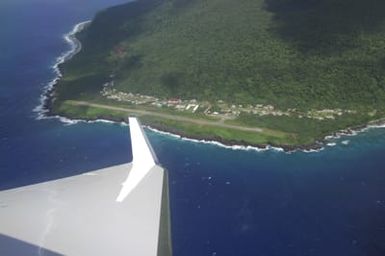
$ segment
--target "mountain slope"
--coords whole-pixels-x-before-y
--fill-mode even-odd
[[[287,131],[286,123],[291,123],[290,132],[302,132],[320,126],[324,127],[316,132],[317,136],[339,129],[362,124],[384,116],[385,86],[385,29],[384,18],[385,4],[379,0],[347,0],[342,3],[338,0],[237,0],[142,0],[110,8],[99,13],[89,27],[78,35],[84,49],[71,60],[61,66],[64,76],[55,90],[56,100],[52,107],[58,109],[65,100],[87,100],[108,102],[100,93],[105,83],[113,81],[115,90],[125,93],[138,93],[163,99],[178,98],[189,100],[194,99],[215,104],[219,100],[229,104],[254,105],[271,105],[283,111],[295,109],[300,112],[286,120],[275,116],[253,117],[244,113],[236,120],[247,125],[260,125]],[[313,120],[298,120],[309,111],[321,111],[327,109],[343,112],[331,120],[319,124]]]

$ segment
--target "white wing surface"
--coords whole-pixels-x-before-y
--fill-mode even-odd
[[[167,172],[158,165],[139,123],[136,119],[129,118],[133,152],[133,162],[90,172],[85,174],[9,190],[0,191],[0,256],[35,255],[134,255],[132,256],[172,255],[170,236],[168,190]]]

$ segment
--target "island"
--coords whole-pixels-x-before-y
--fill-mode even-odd
[[[50,114],[90,120],[101,118],[118,121],[125,120],[128,114],[139,117],[143,123],[155,128],[192,138],[221,141],[226,144],[265,145],[279,146],[286,149],[318,147],[320,142],[327,136],[342,130],[357,129],[373,122],[382,122],[385,113],[385,2],[377,0],[318,0],[314,1],[294,0],[138,0],[103,10],[75,36],[82,47],[78,53],[59,66],[62,75],[50,93],[46,105]]]

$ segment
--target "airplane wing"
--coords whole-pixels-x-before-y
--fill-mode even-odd
[[[0,255],[4,256],[39,255],[109,255],[156,256],[172,255],[169,207],[168,178],[166,170],[159,166],[157,160],[137,119],[129,118],[133,157],[133,162],[97,170],[80,175],[14,189],[0,191]]]

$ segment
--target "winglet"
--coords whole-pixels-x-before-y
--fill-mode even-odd
[[[144,131],[140,122],[137,118],[131,117],[129,118],[130,128],[131,129],[133,125],[134,127],[135,125],[135,131],[140,130],[141,136],[144,140],[147,147],[151,154],[151,156],[153,160],[156,165],[159,165],[159,162],[154,150],[153,149]],[[131,130],[131,134],[132,147],[133,157],[135,161],[135,156],[135,155],[142,154],[144,152],[136,150],[138,149],[137,143],[138,145],[138,141],[135,141],[134,143],[133,134]],[[140,141],[140,143],[143,143],[143,141]],[[137,159],[139,157],[137,156],[136,156]]]
[[[132,168],[125,182],[122,184],[123,186],[116,200],[118,202],[122,202],[132,191],[145,177],[149,172],[158,162],[153,150],[141,126],[139,121],[134,117],[130,117],[129,120],[133,159],[132,164]]]

